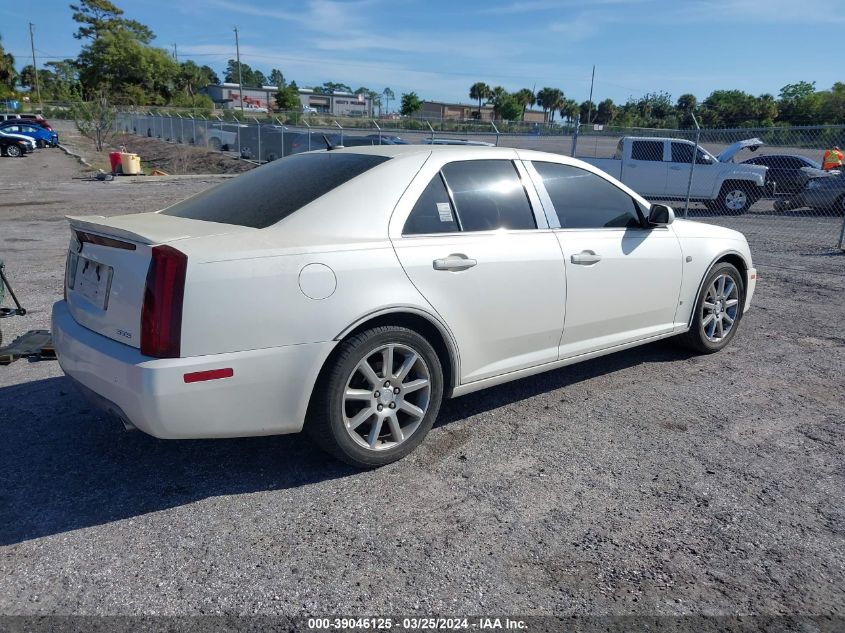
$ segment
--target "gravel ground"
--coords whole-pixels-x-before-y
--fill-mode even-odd
[[[765,215],[741,221],[767,238],[771,251],[757,250],[761,276],[754,302],[733,344],[719,355],[693,356],[664,341],[449,401],[424,445],[406,460],[374,472],[358,472],[323,457],[301,436],[211,441],[161,441],[123,428],[90,409],[53,363],[20,361],[0,370],[0,614],[500,614],[543,615],[813,614],[845,616],[844,464],[845,256],[830,245],[794,249]],[[63,215],[143,211],[160,207],[216,182],[214,178],[103,183],[79,181],[80,166],[58,150],[44,150],[24,159],[0,159],[0,254],[29,315],[2,322],[8,336],[49,325],[49,305],[60,296],[67,231]]]

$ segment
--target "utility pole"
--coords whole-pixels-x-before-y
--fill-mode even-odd
[[[595,71],[595,65],[593,65],[591,83],[588,104],[588,114],[586,123],[590,124],[592,104],[593,89],[594,85]]]
[[[242,80],[241,65],[239,51],[239,39],[238,28],[234,27],[235,38],[236,42],[236,57],[238,69],[239,99],[240,97],[240,107],[242,115],[244,115],[244,110],[243,91]]]
[[[175,43],[173,43],[173,55],[174,59],[178,64],[178,59],[177,44]]]
[[[35,78],[35,84],[38,102],[39,102],[39,108],[43,114],[43,105],[41,98],[39,80],[34,46],[33,23],[29,22],[29,28],[33,63]]]

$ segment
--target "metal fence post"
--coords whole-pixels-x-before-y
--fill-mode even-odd
[[[574,157],[576,156],[577,146],[580,129],[580,118],[575,125],[571,149],[571,156]]]
[[[176,115],[180,118],[180,134],[178,138],[177,137],[177,142],[182,143],[184,142],[184,122],[183,118],[177,111]]]
[[[195,116],[191,116],[192,124],[192,134],[191,143],[192,145],[196,145],[196,121]]]
[[[253,116],[253,120],[255,121],[257,127],[258,141],[258,155],[257,160],[260,166],[261,162],[261,125],[258,120],[257,117]]]
[[[692,154],[689,173],[685,203],[683,218],[687,218],[689,208],[691,192],[691,188],[693,180],[694,169],[696,162],[700,139],[700,127],[696,118],[693,112],[690,112],[694,123],[696,127],[696,134],[695,143]]]
[[[237,116],[233,114],[233,118],[235,122],[236,128],[237,140],[237,144],[238,160],[241,160],[242,156],[241,143],[241,133],[240,122],[237,118]]]
[[[311,151],[311,134],[312,132],[310,124],[303,117],[302,121],[306,126],[308,130],[308,150]]]
[[[374,124],[378,131],[378,144],[381,145],[382,143],[382,131],[376,120],[372,119],[373,124]]]
[[[340,144],[342,147],[343,143],[344,131],[342,126],[335,120],[334,119],[334,124],[341,130],[340,135]]]
[[[843,220],[841,229],[840,233],[839,244],[839,249],[845,251],[845,216],[843,216]]]
[[[173,118],[172,114],[168,114],[168,115],[170,122],[170,135],[169,139],[172,143],[174,140]]]
[[[496,142],[495,144],[498,148],[499,142],[499,135],[500,133],[497,127],[493,121],[490,121],[491,125],[495,131],[496,135]]]
[[[280,151],[280,158],[283,158],[285,154],[285,148],[284,139],[285,127],[280,120],[279,117],[274,117],[280,128],[281,136],[280,142],[281,144]]]
[[[433,145],[434,137],[434,130],[428,121],[426,121],[427,126],[429,127],[430,133],[430,139]]]

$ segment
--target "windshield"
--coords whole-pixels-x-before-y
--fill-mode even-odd
[[[389,159],[383,156],[347,153],[319,152],[291,156],[268,164],[239,176],[166,209],[160,212],[165,215],[258,228],[267,228],[332,190]]]

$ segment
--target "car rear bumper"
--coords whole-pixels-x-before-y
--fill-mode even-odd
[[[155,359],[141,354],[139,350],[104,337],[80,325],[73,320],[65,301],[54,303],[52,317],[53,339],[59,362],[64,372],[87,391],[96,405],[146,433],[161,438],[209,438],[280,434],[299,432],[302,428],[311,392],[321,367],[337,342],[333,341],[176,359]],[[185,374],[214,369],[232,369],[232,377],[205,381],[185,383]]]

